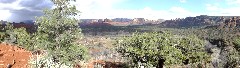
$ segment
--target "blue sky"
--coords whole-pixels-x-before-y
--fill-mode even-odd
[[[158,19],[168,19],[183,18],[191,16],[205,15],[216,16],[240,16],[240,0],[76,0],[78,1],[74,3],[72,3],[78,7],[76,8],[82,12],[80,15],[79,19],[95,19],[114,18],[137,18]],[[15,21],[34,19],[35,16],[41,16],[41,12],[41,8],[52,8],[53,5],[51,4],[50,0],[0,0],[0,20]],[[36,8],[40,8],[40,9],[36,9]]]
[[[199,12],[208,11],[205,9],[207,4],[219,5],[217,6],[220,7],[225,7],[225,8],[233,6],[229,4],[228,0],[127,0],[118,4],[114,5],[114,8],[118,8],[122,9],[120,8],[129,9],[141,9],[146,7],[150,7],[151,8],[154,10],[166,10],[170,8],[175,6],[185,8],[187,10],[194,12]]]
[[[133,9],[141,9],[147,7],[145,6],[150,7],[154,10],[165,10],[172,7],[173,6],[183,6],[187,7],[186,4],[184,4],[179,1],[175,0],[176,1],[170,0],[172,1],[168,0],[129,0],[125,1],[116,5],[114,5],[114,8],[118,8]]]

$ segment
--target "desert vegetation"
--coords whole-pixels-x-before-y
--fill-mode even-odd
[[[38,17],[36,22],[37,28],[36,32],[32,33],[27,32],[25,28],[21,28],[13,29],[11,24],[2,29],[1,37],[1,41],[19,45],[19,46],[31,51],[35,52],[35,51],[45,51],[48,53],[41,59],[36,60],[35,64],[31,65],[34,67],[50,67],[55,66],[59,67],[64,66],[73,67],[73,64],[80,61],[80,60],[84,60],[87,59],[87,50],[88,49],[83,46],[78,44],[77,42],[81,37],[81,30],[78,25],[77,20],[73,17],[77,15],[79,11],[77,11],[75,6],[71,5],[70,6],[70,1],[75,1],[73,0],[52,0],[56,7],[53,9],[45,9],[44,11],[44,15],[40,17]],[[42,60],[43,61],[38,61],[38,60]],[[40,53],[36,52],[36,54]],[[33,62],[35,61],[34,59]],[[47,63],[52,63],[50,64]]]
[[[200,17],[198,20],[193,21],[194,18],[187,19],[183,20],[179,19],[165,22],[161,24],[147,25],[123,26],[93,26],[79,27],[78,19],[74,17],[80,14],[76,7],[70,4],[77,0],[51,0],[54,4],[56,8],[50,9],[44,9],[44,15],[40,17],[37,17],[36,26],[31,28],[35,31],[24,28],[14,28],[13,24],[8,24],[5,26],[1,26],[0,33],[0,42],[5,43],[12,44],[20,48],[26,49],[32,53],[33,59],[29,60],[30,68],[69,68],[73,67],[80,68],[135,68],[143,67],[148,68],[161,68],[165,67],[170,68],[231,68],[236,68],[240,67],[240,39],[239,18],[234,17],[230,19],[226,19],[222,18],[220,19],[216,18],[215,25],[210,25],[213,21],[209,19],[205,19],[205,17],[203,21]],[[201,23],[201,22],[209,21],[206,23]],[[0,59],[2,54],[0,50]],[[183,24],[188,23],[188,26]],[[174,22],[172,23],[166,23],[168,22]],[[177,24],[176,22],[181,22]],[[172,27],[165,27],[170,26]]]
[[[161,61],[164,66],[168,67],[172,67],[176,66],[181,67],[207,67],[211,68],[216,67],[220,68],[227,67],[238,67],[239,65],[239,48],[237,42],[237,41],[239,37],[239,30],[238,25],[234,28],[230,27],[218,28],[218,26],[206,26],[208,27],[203,26],[203,28],[166,28],[162,27],[159,25],[146,25],[142,26],[137,26],[115,27],[110,27],[113,29],[107,29],[103,27],[100,28],[102,29],[91,29],[94,30],[101,30],[104,32],[97,32],[100,34],[91,35],[91,30],[88,31],[83,33],[87,36],[94,36],[115,37],[112,39],[118,41],[114,44],[118,53],[121,53],[123,57],[127,58],[130,61],[127,61],[130,67],[137,67],[141,66],[150,67],[158,67],[160,66],[158,61]],[[180,63],[167,63],[166,60],[170,60],[176,58],[181,56],[172,56],[165,58],[163,58],[162,52],[160,52],[162,47],[164,46],[168,47],[172,47],[174,43],[176,47],[173,47],[173,49],[162,49],[164,51],[171,51],[174,53],[182,53],[185,57],[187,51],[182,52],[182,48],[178,48],[181,44],[176,42],[182,41],[182,47],[187,47],[196,45],[200,47],[197,49],[188,49],[191,50],[198,51],[194,54],[200,53],[200,57],[204,57],[206,58],[200,59],[203,61],[188,62],[187,65],[184,61],[187,59],[183,60],[176,60]],[[157,41],[158,40],[164,40],[161,37],[169,39],[173,39],[167,42]],[[202,50],[205,55],[201,54],[201,48],[203,49]],[[189,43],[183,43],[183,41],[188,42],[192,42],[191,44]],[[91,27],[87,28],[83,28],[83,31],[90,28]],[[116,28],[123,28],[121,29],[114,29]],[[116,37],[119,39],[114,39]],[[151,58],[154,56],[156,58]],[[128,30],[128,29],[132,29],[133,30]],[[196,43],[197,44],[192,44],[192,43]],[[176,52],[173,50],[176,49]],[[227,30],[230,29],[231,28],[231,30]],[[116,34],[111,34],[114,33]],[[170,54],[165,54],[168,55]],[[186,56],[189,57],[191,56]]]
[[[194,63],[198,62],[207,64],[208,62],[209,57],[207,53],[204,49],[204,41],[199,39],[195,36],[190,36],[188,37],[184,36],[172,35],[171,33],[167,33],[163,32],[165,33],[145,33],[141,34],[137,33],[132,36],[129,38],[125,38],[121,40],[118,41],[118,46],[117,51],[123,54],[123,56],[130,57],[130,63],[134,63],[133,66],[136,67],[139,65],[142,65],[146,67],[155,67],[160,68],[164,66],[162,65],[181,65]]]

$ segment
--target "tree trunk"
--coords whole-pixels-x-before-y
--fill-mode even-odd
[[[163,68],[163,67],[165,60],[163,59],[159,59],[158,62],[157,68]]]

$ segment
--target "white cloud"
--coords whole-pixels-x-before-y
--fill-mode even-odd
[[[227,4],[232,5],[239,5],[240,4],[240,0],[226,0]]]
[[[225,8],[219,6],[221,5],[217,4],[206,4],[206,8],[207,12],[208,15],[217,16],[240,16],[239,11],[240,13],[240,6],[236,6]],[[240,0],[227,0],[228,2],[226,3],[237,2],[235,3],[239,2],[240,5]]]
[[[49,1],[51,0],[3,0],[5,1],[0,1],[0,13],[1,15],[0,20],[4,20],[12,22],[20,22],[26,20],[35,20],[35,16],[41,16],[42,14],[42,9],[45,8],[51,8],[53,4]]]
[[[174,7],[170,8],[167,10],[155,10],[151,8],[146,6],[145,8],[132,10],[133,9],[117,9],[113,7],[116,4],[118,4],[125,1],[126,0],[105,0],[101,1],[97,0],[77,0],[77,9],[81,11],[80,18],[83,19],[88,19],[93,18],[97,19],[112,18],[116,18],[120,17],[125,18],[141,18],[156,19],[160,19],[158,18],[164,19],[168,19],[183,18],[187,16],[192,16],[197,14],[195,13],[193,13],[181,7]]]
[[[17,2],[9,3],[0,3],[0,13],[1,17],[0,15],[0,20],[5,20],[9,21],[11,19],[9,19],[12,14],[11,14],[9,9],[22,9],[23,7],[18,6],[18,3],[21,1],[19,0],[15,1]]]
[[[185,3],[187,1],[185,0],[180,0],[181,3]]]
[[[11,15],[12,14],[8,11],[10,10],[0,10],[0,16],[1,14],[0,19],[1,20],[8,20],[8,19]]]
[[[81,12],[81,17],[86,18],[101,18],[106,16],[107,15],[112,13],[108,13],[113,10],[113,5],[118,3],[122,1],[125,1],[123,0],[77,0],[76,5],[77,3],[77,9],[81,11],[82,13]]]
[[[220,10],[220,8],[219,6],[218,8],[219,4],[206,4],[206,9],[209,11],[216,11]]]

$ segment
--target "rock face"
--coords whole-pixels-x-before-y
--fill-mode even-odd
[[[232,52],[234,48],[231,46],[225,46],[225,44],[223,44],[224,41],[220,39],[216,39],[211,41],[206,41],[207,45],[206,44],[205,48],[211,55],[211,64],[212,64],[214,68],[224,67],[228,66],[227,64],[228,60],[228,58],[227,60],[229,54],[231,53],[229,52]]]
[[[32,55],[30,51],[27,51],[22,48],[20,48],[16,46],[11,45],[9,44],[1,43],[0,46],[0,68],[28,68],[28,62],[30,59],[30,58]]]
[[[220,55],[220,49],[218,48],[214,48],[210,50],[214,53],[211,54],[212,61],[212,65],[215,67],[218,67],[219,66],[219,62],[223,60],[219,59]]]
[[[221,49],[217,47],[217,45],[214,44],[214,43],[217,43],[218,44],[219,42],[218,41],[217,42],[216,41],[212,41],[211,43],[209,41],[205,41],[205,42],[207,45],[205,46],[206,51],[208,51],[211,54],[211,63],[213,65],[213,67],[215,67],[215,68],[218,67],[219,63],[222,60],[218,58],[220,57],[220,52],[221,52]],[[212,44],[213,43],[213,44]]]

